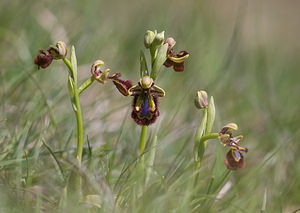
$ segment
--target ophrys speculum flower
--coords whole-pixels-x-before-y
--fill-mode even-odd
[[[167,58],[165,62],[164,61],[164,66],[169,67],[173,66],[174,71],[179,72],[185,71],[184,70],[185,59],[189,57],[189,53],[186,51],[180,51],[179,53],[175,54],[173,48],[175,46],[176,42],[172,37],[168,38],[163,42],[168,44]]]
[[[225,164],[229,170],[235,170],[238,168],[242,168],[246,165],[245,164],[244,158],[241,152],[243,152],[247,153],[249,149],[240,146],[239,143],[242,140],[243,136],[239,136],[235,137],[232,136],[232,130],[237,130],[238,126],[234,123],[230,123],[226,125],[225,125],[219,133],[219,139],[222,145],[225,146],[229,146],[230,149],[226,155]]]
[[[147,126],[155,122],[159,115],[158,102],[158,97],[162,97],[165,96],[165,91],[161,88],[155,85],[153,79],[148,76],[144,76],[146,77],[141,78],[137,85],[130,87],[126,92],[122,92],[123,95],[128,96],[126,95],[134,96],[132,107],[132,111],[131,116],[137,124],[141,125],[145,125]],[[126,81],[118,81],[118,84],[123,85],[123,88],[128,88],[125,84]]]

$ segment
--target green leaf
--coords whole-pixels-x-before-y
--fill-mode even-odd
[[[211,131],[214,123],[215,117],[215,109],[214,100],[213,96],[211,96],[210,101],[208,107],[207,123],[205,131],[205,134],[209,134]]]
[[[168,44],[164,44],[163,46],[162,44],[158,50],[158,52],[154,62],[153,65],[151,73],[151,75],[150,77],[154,80],[155,80],[158,74],[161,67],[164,63],[166,60],[167,51],[168,47]]]
[[[73,45],[71,51],[70,56],[70,60],[72,67],[73,71],[72,69],[73,73],[72,73],[73,75],[75,85],[77,85],[77,60],[75,51],[75,47]]]
[[[203,112],[203,114],[201,122],[197,130],[195,135],[194,148],[194,160],[197,161],[199,160],[198,150],[200,149],[200,141],[201,137],[205,134],[204,133],[206,127],[207,119],[207,111],[206,108]],[[204,150],[203,151],[204,153]]]
[[[77,108],[75,104],[74,95],[75,84],[73,79],[69,74],[68,79],[68,85],[69,97],[70,97],[73,109],[76,113],[77,109]]]
[[[145,76],[149,76],[149,71],[148,71],[146,59],[143,51],[141,49],[140,54],[140,74],[141,78]]]

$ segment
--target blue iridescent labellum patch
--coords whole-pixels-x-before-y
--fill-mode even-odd
[[[132,104],[133,110],[131,116],[134,119],[137,124],[142,125],[147,125],[147,126],[155,122],[157,117],[159,116],[158,103],[158,99],[156,95],[155,95],[147,93],[140,95],[136,95],[134,96],[133,105]]]

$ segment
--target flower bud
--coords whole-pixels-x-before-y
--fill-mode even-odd
[[[146,48],[149,48],[151,45],[155,37],[155,33],[153,31],[147,30],[144,37],[144,44]]]
[[[53,55],[53,58],[56,59],[56,60],[65,58],[68,52],[68,50],[64,42],[60,41],[56,44],[56,47],[53,47],[51,44],[47,51],[52,55]]]
[[[208,105],[208,97],[206,92],[202,90],[200,92],[199,90],[196,94],[195,99],[195,105],[198,109],[202,109],[207,107]]]
[[[57,49],[58,49],[59,55],[61,58],[61,59],[66,57],[68,53],[68,49],[66,45],[63,41],[59,41],[56,45]]]
[[[153,41],[151,45],[152,46],[155,48],[163,43],[164,39],[164,31],[160,32],[162,33],[156,33]]]

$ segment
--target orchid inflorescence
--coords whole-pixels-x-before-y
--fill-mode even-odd
[[[39,55],[35,57],[34,62],[38,67],[44,69],[51,65],[53,60],[63,60],[69,70],[69,77],[68,82],[70,95],[74,112],[75,112],[78,124],[78,144],[82,144],[83,137],[82,122],[79,100],[78,95],[95,81],[103,84],[111,81],[120,93],[124,96],[133,96],[131,117],[137,124],[143,126],[140,141],[140,153],[144,152],[146,136],[146,127],[154,123],[160,115],[159,106],[159,98],[163,97],[167,94],[164,90],[155,84],[161,67],[173,68],[174,72],[183,72],[185,67],[185,62],[189,55],[188,51],[180,51],[175,54],[174,47],[176,43],[173,37],[164,38],[164,32],[151,31],[149,29],[144,36],[144,47],[150,51],[151,60],[149,70],[145,54],[141,50],[140,59],[140,77],[137,84],[134,86],[131,80],[123,80],[121,73],[111,73],[109,68],[103,69],[105,63],[101,60],[96,60],[91,66],[91,76],[79,87],[77,87],[77,60],[75,54],[75,49],[73,46],[70,55],[70,60],[66,58],[68,53],[67,47],[65,43],[60,41],[55,46],[51,46],[46,50],[39,50]],[[244,158],[241,152],[247,153],[249,149],[239,146],[242,136],[232,137],[232,130],[237,130],[237,124],[230,123],[223,127],[219,133],[210,133],[215,117],[215,110],[213,96],[208,101],[208,94],[204,91],[198,91],[195,100],[196,107],[204,112],[202,120],[196,134],[194,152],[196,168],[199,169],[201,160],[202,160],[207,141],[218,137],[222,145],[229,148],[225,161],[226,167],[231,170],[235,170],[238,168],[243,168],[245,164]],[[78,148],[77,157],[81,163],[82,148]]]
[[[144,62],[145,70],[141,71],[141,77],[137,85],[133,85],[131,80],[121,80],[121,73],[110,74],[110,69],[101,70],[101,66],[105,63],[101,60],[96,60],[91,67],[91,73],[94,79],[100,83],[105,83],[109,81],[112,81],[120,93],[125,96],[134,96],[131,116],[137,124],[147,126],[155,122],[159,115],[158,102],[158,97],[162,97],[165,96],[165,91],[161,88],[155,85],[154,81],[162,65],[169,67],[173,66],[174,70],[182,72],[184,69],[184,63],[189,54],[187,51],[182,51],[177,54],[173,54],[173,48],[176,42],[173,38],[164,39],[164,32],[158,33],[155,31],[150,31],[148,30],[145,35],[144,43],[146,48],[149,48],[152,55],[152,64],[159,64],[149,72],[147,68],[146,59]],[[44,69],[48,67],[52,63],[53,59],[61,59],[65,58],[68,52],[66,46],[63,42],[58,42],[56,47],[50,46],[47,51],[39,50],[40,54],[34,60],[35,64]],[[167,46],[165,53],[163,50],[163,46]],[[162,60],[162,64],[157,63]]]

